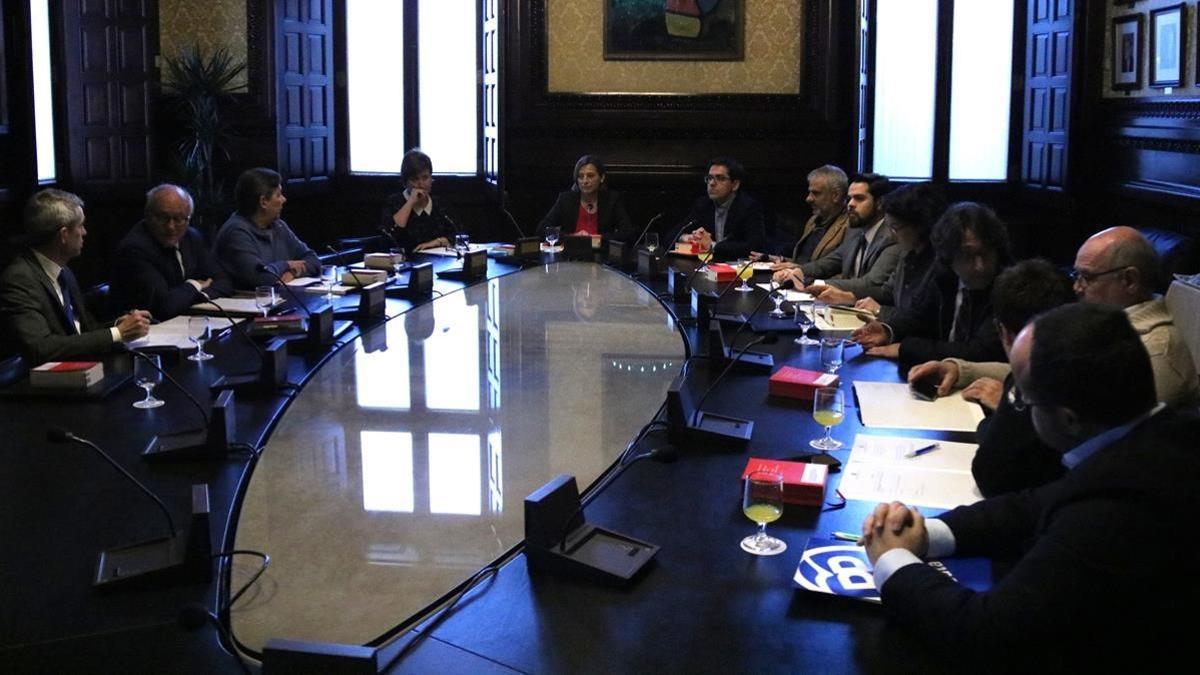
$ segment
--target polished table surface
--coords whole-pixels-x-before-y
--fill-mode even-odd
[[[361,319],[329,349],[288,356],[288,378],[297,388],[238,396],[236,442],[266,447],[258,461],[235,453],[225,460],[150,465],[137,457],[149,436],[197,423],[185,399],[164,384],[157,392],[168,404],[155,411],[133,410],[133,385],[99,402],[0,399],[7,467],[0,475],[0,537],[6,545],[0,661],[5,670],[210,672],[236,669],[211,625],[190,633],[177,625],[179,610],[189,602],[217,608],[246,574],[240,562],[231,579],[163,588],[98,593],[88,585],[97,550],[160,534],[162,518],[109,468],[82,448],[47,445],[45,426],[60,423],[101,443],[163,498],[178,520],[184,516],[191,483],[208,482],[213,497],[214,551],[259,538],[277,559],[270,578],[238,602],[230,618],[236,633],[251,642],[254,622],[286,597],[278,582],[308,575],[312,605],[325,607],[330,630],[317,639],[370,640],[388,625],[406,626],[412,604],[345,619],[338,595],[354,583],[335,566],[289,573],[288,543],[268,540],[274,531],[300,533],[299,547],[326,540],[331,550],[311,552],[316,560],[351,559],[356,567],[393,568],[435,554],[402,526],[421,517],[437,522],[437,535],[474,542],[460,559],[455,548],[443,568],[451,571],[427,591],[435,596],[520,539],[512,521],[491,535],[492,468],[502,480],[497,501],[508,516],[543,476],[575,471],[585,483],[610,464],[662,402],[660,380],[636,416],[581,427],[580,418],[597,417],[598,406],[537,377],[574,359],[545,351],[550,341],[574,341],[589,361],[608,326],[588,289],[612,283],[648,331],[628,338],[662,341],[667,367],[674,368],[683,346],[651,293],[666,290],[662,278],[641,279],[649,295],[616,272],[598,267],[544,264],[524,270],[492,262],[488,274],[519,285],[535,276],[560,295],[562,326],[533,322],[511,308],[544,296],[528,290],[491,302],[492,281],[469,287],[439,279],[436,288],[448,296],[415,312],[411,302],[388,298],[386,320]],[[477,585],[437,624],[422,622],[399,638],[423,637],[395,669],[402,672],[623,672],[657,670],[672,672],[953,672],[954,668],[885,617],[881,607],[798,591],[790,578],[807,537],[856,528],[871,505],[852,502],[842,509],[789,507],[770,530],[791,548],[782,556],[758,559],[741,551],[737,541],[755,528],[740,512],[740,475],[748,456],[786,458],[807,452],[807,440],[821,433],[806,406],[768,397],[765,373],[733,372],[714,389],[704,409],[754,419],[757,427],[746,453],[721,453],[705,447],[681,447],[676,463],[635,462],[587,507],[587,520],[663,547],[645,574],[625,589],[528,572],[523,554],[509,559],[495,576]],[[495,416],[432,408],[444,379],[478,390],[481,411],[493,394],[487,344],[492,317],[483,306],[499,309],[499,354],[516,358],[536,347],[536,362],[513,369],[500,362]],[[208,385],[217,375],[252,369],[257,359],[243,342],[227,337],[211,346],[218,358],[200,366],[183,360],[169,369],[194,395],[208,401]],[[637,355],[622,351],[609,364],[592,363],[601,388],[638,396],[642,362],[615,359]],[[853,379],[898,380],[895,363],[863,356],[856,348],[848,351],[842,386],[848,393]],[[470,375],[437,349],[452,350],[469,334],[438,315],[473,320],[478,363]],[[470,436],[479,451],[460,480],[440,478],[431,454],[470,456],[451,438]],[[774,354],[777,366],[819,367],[818,350],[795,345],[787,334],[764,349]],[[393,359],[408,362],[410,383],[360,387],[358,374]],[[373,581],[398,570],[371,569],[362,605],[403,594]],[[705,350],[687,305],[669,303],[700,355]],[[572,266],[592,276],[589,285],[549,283]],[[363,440],[362,430],[411,435],[411,455],[404,442]],[[722,304],[746,312],[762,294],[728,294]],[[500,428],[501,463],[491,463],[485,436]],[[850,413],[834,435],[848,441],[862,428]],[[543,453],[523,467],[522,443],[531,437]],[[657,430],[640,442],[639,453],[669,443]],[[604,447],[569,458],[585,435]],[[711,376],[704,358],[692,360],[693,375],[702,382]],[[436,384],[417,374],[437,361]],[[442,509],[476,510],[481,516],[441,513]],[[392,510],[368,510],[368,500]]]
[[[260,583],[231,612],[234,636],[255,651],[272,637],[359,644],[375,639],[436,600],[524,539],[523,498],[560,473],[575,475],[582,489],[606,470],[659,407],[684,358],[683,340],[663,305],[645,289],[618,272],[590,263],[564,263],[537,267],[448,294],[377,327],[323,365],[283,415],[250,480],[237,526],[236,548],[271,552],[272,564]]]

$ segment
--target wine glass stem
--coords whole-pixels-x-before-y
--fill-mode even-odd
[[[145,397],[143,400],[144,403],[150,403],[153,399],[152,393],[153,387],[143,387],[145,391]]]
[[[824,444],[828,446],[832,440],[831,435],[831,426],[825,426],[825,436],[823,440]],[[827,452],[824,448],[821,452]]]
[[[756,536],[756,542],[760,547],[764,543],[767,537],[765,530],[767,525],[764,521],[763,523],[759,523],[759,530]]]

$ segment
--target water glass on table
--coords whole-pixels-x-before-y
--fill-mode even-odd
[[[211,359],[214,356],[204,351],[204,343],[211,338],[211,326],[210,319],[206,316],[193,316],[188,318],[188,339],[198,347],[196,353],[188,357],[188,360],[199,362]]]

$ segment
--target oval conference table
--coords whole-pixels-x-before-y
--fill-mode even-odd
[[[880,606],[800,591],[791,578],[808,537],[855,530],[873,504],[850,501],[844,508],[788,506],[768,531],[789,543],[785,554],[761,559],[742,552],[737,542],[756,528],[741,512],[741,473],[749,456],[784,459],[807,453],[808,440],[822,434],[807,406],[767,396],[767,373],[735,369],[714,386],[702,408],[755,421],[754,435],[744,453],[678,443],[676,462],[634,461],[586,507],[587,521],[661,546],[649,569],[624,588],[533,572],[521,552],[524,498],[559,473],[576,476],[581,489],[607,474],[645,425],[660,415],[667,388],[684,366],[703,389],[714,380],[687,303],[671,303],[662,280],[633,277],[604,265],[546,262],[522,269],[492,262],[488,279],[468,286],[438,281],[439,297],[420,305],[389,298],[386,320],[359,323],[323,353],[289,357],[290,392],[239,399],[238,441],[262,448],[257,460],[149,465],[137,459],[145,434],[171,430],[188,404],[163,386],[156,391],[169,404],[148,414],[128,407],[137,395],[123,390],[81,408],[70,418],[164,497],[179,518],[189,483],[208,482],[214,494],[215,546],[265,551],[273,559],[265,574],[223,615],[232,640],[209,627],[190,633],[174,624],[178,609],[191,601],[219,607],[258,568],[255,559],[237,558],[217,582],[157,589],[94,591],[86,586],[94,551],[162,529],[155,514],[94,458],[46,448],[36,422],[52,417],[51,403],[0,399],[19,449],[5,478],[6,540],[23,542],[5,591],[12,600],[0,662],[19,668],[168,669],[176,673],[236,669],[223,648],[234,642],[253,657],[271,637],[378,647],[378,659],[398,672],[953,672],[954,666],[885,618]],[[849,348],[841,372],[848,414],[834,435],[848,443],[861,429],[850,385],[856,379],[897,381],[896,365]],[[168,370],[200,397],[231,353],[247,350],[227,337],[212,349],[218,358],[200,366],[184,360]],[[782,365],[818,369],[819,350],[770,333],[760,348]],[[721,307],[748,314],[763,294],[727,293]],[[662,428],[651,428],[631,451],[642,453],[671,444]],[[473,585],[447,610],[445,604],[467,579],[496,560],[498,571]],[[962,435],[908,431],[904,435],[958,439]],[[764,337],[745,329],[735,342]],[[825,497],[834,503],[835,474]]]

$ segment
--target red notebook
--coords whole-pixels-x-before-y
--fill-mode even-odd
[[[820,388],[835,387],[839,385],[839,375],[818,371],[814,371],[785,366],[771,376],[768,382],[768,390],[770,395],[796,399],[811,402],[815,397],[815,391]]]
[[[46,362],[30,370],[30,385],[36,387],[80,389],[85,389],[104,378],[103,363],[94,361],[77,361],[73,362]]]
[[[783,478],[783,502],[791,504],[817,506],[823,504],[828,470],[827,465],[757,458],[750,458],[742,476],[743,480],[755,471],[769,471],[781,474]]]
[[[715,274],[717,282],[730,282],[735,280],[737,267],[722,263],[713,263],[708,265],[709,269]]]

